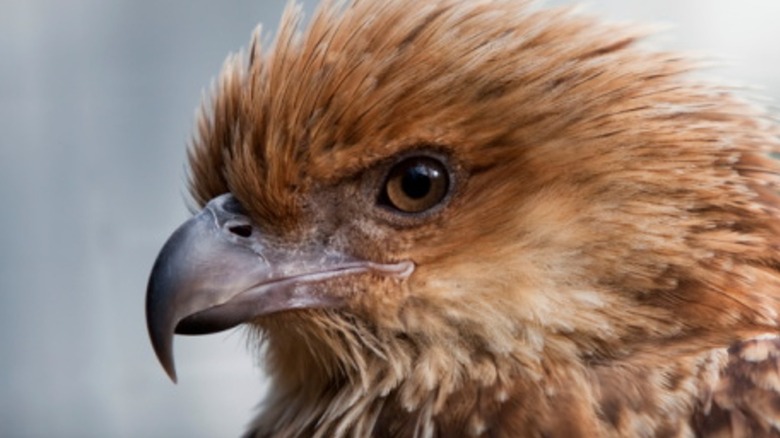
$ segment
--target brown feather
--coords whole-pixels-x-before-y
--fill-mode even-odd
[[[350,307],[344,310],[291,312],[255,320],[274,387],[253,427],[253,436],[689,436],[699,433],[778,434],[775,341],[746,341],[726,353],[725,347],[763,333],[777,333],[780,290],[778,164],[766,155],[779,149],[778,128],[759,110],[689,74],[697,64],[673,53],[651,51],[636,43],[644,33],[633,28],[602,23],[566,9],[539,10],[523,1],[326,1],[302,31],[297,7],[288,8],[274,44],[263,50],[256,32],[246,53],[229,58],[202,115],[190,155],[192,195],[199,204],[229,190],[241,201],[253,219],[281,242],[321,236],[349,243],[356,256],[381,262],[413,260],[418,268],[406,282],[364,277],[332,285],[350,293]],[[444,210],[423,220],[394,221],[371,206],[386,163],[419,149],[446,156],[454,166],[453,195]]]
[[[728,351],[728,363],[721,369],[719,377],[707,391],[702,403],[697,408],[694,419],[696,432],[701,435],[717,437],[780,437],[780,338],[773,336],[752,339],[734,344]]]

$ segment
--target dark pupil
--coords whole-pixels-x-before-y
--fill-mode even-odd
[[[404,193],[412,199],[420,199],[424,197],[430,192],[431,186],[431,177],[436,175],[434,171],[422,165],[419,165],[408,168],[405,172],[402,178],[401,185]]]

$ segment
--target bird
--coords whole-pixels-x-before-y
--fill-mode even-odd
[[[246,437],[457,437],[780,436],[780,226],[779,167],[772,154],[780,151],[780,130],[771,112],[701,75],[708,61],[647,44],[652,28],[606,21],[570,6],[549,8],[525,0],[325,1],[304,21],[301,5],[289,4],[273,41],[255,30],[246,49],[229,57],[204,100],[188,152],[188,176],[194,214],[164,244],[152,268],[146,295],[147,328],[157,357],[174,382],[173,335],[200,335],[242,326],[271,384],[246,432]]]

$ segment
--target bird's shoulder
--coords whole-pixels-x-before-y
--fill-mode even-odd
[[[728,359],[720,371],[718,378],[706,392],[701,403],[694,416],[693,425],[697,436],[720,437],[780,437],[780,337],[775,335],[766,335],[734,343],[728,350]]]

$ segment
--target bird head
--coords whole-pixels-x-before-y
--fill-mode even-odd
[[[649,50],[636,42],[644,35],[634,27],[601,23],[566,9],[539,10],[522,1],[326,2],[303,27],[297,7],[288,8],[275,41],[265,50],[257,32],[246,51],[229,58],[202,112],[189,157],[192,193],[201,211],[174,233],[155,262],[147,297],[147,316],[152,340],[162,364],[173,377],[172,341],[174,333],[210,333],[243,324],[259,335],[270,373],[282,392],[321,392],[349,384],[384,395],[395,391],[410,410],[435,393],[444,397],[471,382],[494,387],[516,378],[536,381],[555,363],[587,363],[612,360],[661,342],[673,343],[695,334],[722,341],[744,332],[776,326],[778,285],[777,166],[765,155],[778,146],[776,132],[758,110],[690,75],[696,64],[674,54]]]

